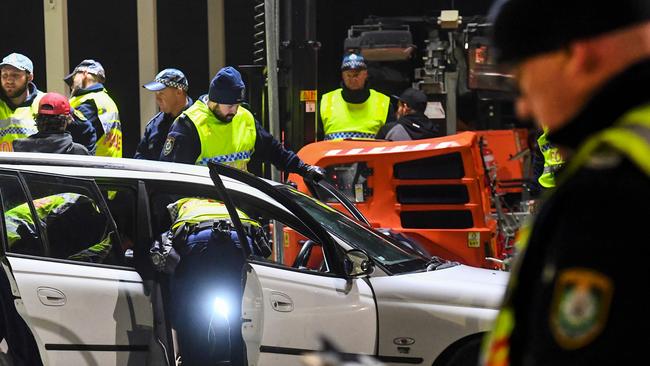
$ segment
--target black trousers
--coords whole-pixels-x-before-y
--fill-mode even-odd
[[[241,333],[241,274],[244,261],[241,250],[236,242],[236,234],[219,232],[208,228],[189,235],[186,240],[187,248],[181,255],[181,260],[171,280],[170,286],[172,313],[172,324],[177,333],[183,366],[194,366],[215,365],[221,362],[230,361],[232,365],[244,365],[244,346]],[[226,318],[214,310],[214,303],[217,297],[229,305],[229,313]]]

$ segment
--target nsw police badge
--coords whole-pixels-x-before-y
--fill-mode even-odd
[[[166,156],[170,154],[173,149],[175,140],[175,138],[171,136],[167,137],[167,138],[163,147],[163,155]]]
[[[589,268],[569,268],[561,272],[555,285],[550,314],[550,329],[558,345],[567,350],[574,350],[585,346],[592,342],[601,332],[607,320],[612,297],[613,287],[612,281],[606,276]]]

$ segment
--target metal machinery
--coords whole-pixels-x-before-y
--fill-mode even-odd
[[[513,90],[510,76],[500,71],[494,62],[487,33],[489,25],[482,16],[463,17],[455,10],[441,12],[438,17],[367,17],[361,25],[352,25],[344,42],[344,51],[360,52],[366,59],[374,88],[388,95],[398,94],[407,87],[418,88],[427,94],[429,101],[426,113],[448,135],[443,139],[453,141],[458,132],[471,130],[473,137],[458,138],[469,151],[474,151],[483,157],[477,169],[471,158],[463,164],[475,175],[454,178],[469,188],[468,201],[452,203],[472,206],[472,219],[481,227],[450,240],[429,234],[430,241],[455,243],[462,242],[475,247],[480,242],[481,256],[468,260],[471,264],[487,267],[500,267],[510,250],[520,223],[527,214],[527,192],[529,149],[528,129],[517,124],[513,111]],[[278,126],[275,134],[289,147],[295,150],[305,145],[309,153],[300,152],[301,157],[308,162],[335,166],[354,163],[368,164],[369,158],[354,151],[365,151],[367,142],[355,148],[353,141],[347,142],[345,160],[318,155],[335,149],[323,142],[310,144],[318,137],[317,61],[320,44],[315,38],[316,0],[260,1],[267,8],[259,12],[267,23],[259,31],[266,30],[266,52],[272,52],[268,30],[276,30],[276,65],[266,62],[267,70],[277,70],[277,74],[267,73],[267,91],[271,96],[275,77],[277,101],[265,96],[262,104],[269,107],[261,113],[269,116],[267,126]],[[379,189],[366,186],[374,196],[405,197],[404,187],[400,192],[395,191],[399,182],[394,170],[388,169],[386,179],[395,178],[398,182]],[[386,223],[374,218],[376,211],[361,209],[376,226],[398,226],[394,217]],[[400,154],[399,148],[389,157],[398,164],[407,164],[408,153]],[[455,146],[450,150],[435,148],[430,155],[437,156],[462,151]],[[467,262],[462,250],[451,249],[452,257]],[[462,180],[486,179],[478,189]],[[424,228],[411,225],[407,231],[411,235]],[[423,181],[409,186],[422,190],[427,183]],[[449,188],[440,186],[438,181],[435,196]],[[410,214],[400,208],[395,212],[403,217]],[[422,222],[426,229],[435,229],[435,225]],[[488,192],[487,207],[482,196],[482,192]],[[371,175],[382,169],[368,169]],[[385,210],[376,217],[387,217]],[[473,156],[477,154],[465,152],[463,156]],[[276,245],[280,257],[283,249]],[[269,4],[276,7],[269,13]],[[278,103],[275,113],[272,102]],[[431,142],[432,146],[438,146],[439,142]]]

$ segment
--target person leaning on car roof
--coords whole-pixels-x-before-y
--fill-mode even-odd
[[[161,152],[171,126],[174,121],[181,113],[192,105],[193,101],[187,94],[189,87],[188,80],[181,70],[172,68],[168,68],[161,71],[155,76],[154,80],[144,85],[143,88],[155,92],[156,103],[160,111],[148,122],[143,136],[137,148],[134,158],[138,159],[159,160]]]
[[[74,142],[70,133],[66,131],[66,128],[72,120],[70,105],[67,98],[60,94],[51,92],[45,94],[40,100],[38,109],[38,113],[35,118],[38,132],[25,138],[13,140],[13,150],[16,152],[29,152],[52,153],[68,154],[89,155],[88,150],[82,145]]]
[[[221,69],[211,81],[208,94],[201,97],[175,120],[168,135],[159,160],[200,165],[206,165],[209,161],[227,164],[242,170],[247,170],[247,164],[251,158],[258,158],[266,162],[270,162],[283,171],[297,173],[305,177],[321,178],[325,175],[320,168],[305,163],[293,152],[286,149],[256,121],[252,113],[240,105],[244,98],[245,86],[240,74],[235,68],[229,66]]]

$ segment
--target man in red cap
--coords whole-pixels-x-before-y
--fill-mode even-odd
[[[89,155],[88,151],[83,145],[73,142],[72,136],[65,129],[72,120],[70,104],[66,97],[60,94],[51,92],[44,95],[39,102],[38,114],[35,118],[38,132],[26,138],[13,140],[13,150],[17,152],[30,152],[55,153]]]

